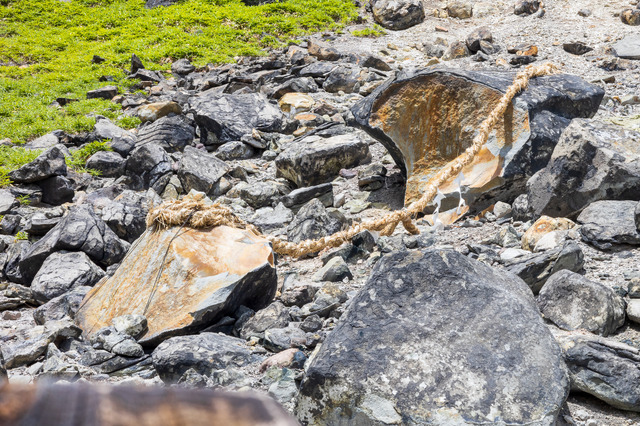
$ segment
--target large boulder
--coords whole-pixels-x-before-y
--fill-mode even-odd
[[[280,131],[284,119],[282,113],[278,107],[270,103],[265,96],[257,93],[243,94],[223,94],[207,91],[188,100],[196,122],[199,127],[201,142],[205,145],[216,145],[231,141],[241,140],[242,135],[251,134],[254,128],[261,131]]]
[[[555,217],[565,217],[599,200],[640,200],[640,133],[629,130],[623,127],[594,120],[576,119],[563,131],[547,167],[536,173],[527,183],[526,187],[528,208],[533,215],[544,214]]]
[[[173,337],[160,344],[154,351],[152,355],[154,367],[163,381],[171,383],[177,382],[187,370],[192,369],[205,376],[209,376],[213,370],[221,370],[230,367],[242,367],[246,365],[262,361],[263,357],[254,353],[245,340],[221,334],[205,332],[197,335]]]
[[[148,331],[139,341],[144,344],[155,344],[169,337],[188,332],[215,322],[224,315],[232,313],[242,304],[256,310],[268,305],[275,295],[277,283],[273,252],[267,241],[250,232],[225,226],[209,229],[197,229],[176,227],[163,230],[149,230],[138,240],[112,277],[96,285],[87,296],[76,316],[77,322],[87,335],[91,335],[103,327],[108,326],[113,318],[127,314],[144,314],[148,321]]]
[[[309,424],[477,424],[486,423],[552,425],[568,393],[569,383],[561,352],[542,320],[530,291],[525,283],[512,274],[496,270],[453,251],[428,250],[421,252],[396,252],[381,259],[376,265],[368,281],[355,297],[333,332],[326,339],[308,367],[297,402],[298,419]]]
[[[67,175],[67,168],[65,160],[65,148],[61,145],[56,145],[39,155],[36,159],[9,173],[8,175],[12,182],[19,183],[30,183],[44,180],[50,177],[63,175]]]
[[[388,29],[395,30],[403,30],[424,22],[425,16],[424,8],[421,1],[417,0],[377,0],[372,3],[372,11],[374,19],[380,25]]]
[[[72,208],[66,216],[41,239],[32,245],[26,253],[20,258],[19,267],[22,278],[25,282],[30,282],[48,257],[54,252],[59,250],[80,251],[84,252],[95,262],[105,267],[109,266],[118,262],[123,258],[128,249],[128,244],[119,239],[117,235],[93,212],[92,208],[86,205],[80,205]]]
[[[602,284],[588,279],[583,276],[567,270],[563,270],[556,273],[549,278],[539,293],[538,304],[543,316],[559,327],[566,330],[586,329],[591,332],[606,336],[613,333],[625,323],[625,304],[622,298],[610,288]]]
[[[157,145],[151,144],[147,144],[135,148],[127,159],[125,167],[125,173],[131,180],[131,188],[139,190],[153,188],[157,193],[161,193],[170,178],[171,167],[172,165],[171,160],[164,149]]]
[[[513,81],[514,73],[489,71],[477,72],[448,69],[403,72],[378,88],[371,94],[352,107],[355,124],[385,145],[396,162],[407,177],[405,205],[420,197],[427,182],[435,173],[469,147],[482,122],[496,105],[498,100]],[[589,117],[596,113],[604,92],[601,88],[588,84],[578,77],[566,75],[553,75],[532,79],[526,90],[517,95],[504,117],[499,120],[488,140],[472,164],[463,169],[462,194],[468,204],[481,209],[498,200],[510,199],[522,193],[527,179],[546,165],[562,131],[574,117]],[[454,176],[439,188],[447,197],[442,208],[456,207],[458,203],[457,187]]]
[[[612,406],[620,409],[640,412],[640,367],[640,351],[636,348],[616,341],[595,336],[583,335],[558,335],[557,340],[563,350],[566,364],[569,370],[572,390],[584,392],[590,394]]]
[[[638,205],[638,201],[613,201],[606,200],[590,203],[580,214],[577,219],[581,226],[580,231],[583,240],[601,249],[609,249],[617,245],[640,245],[640,231],[636,224],[636,208]]]
[[[355,133],[349,133],[341,135],[325,138],[315,135],[308,136],[296,142],[289,143],[276,160],[277,176],[286,178],[300,187],[312,186],[331,181],[338,176],[340,170],[344,168],[351,168],[370,161],[371,157],[368,144]]]
[[[112,201],[107,201],[100,213],[101,217],[110,228],[121,238],[131,243],[137,239],[146,229],[146,224],[145,219],[150,208],[161,202],[160,197],[152,191],[146,193],[125,190]]]

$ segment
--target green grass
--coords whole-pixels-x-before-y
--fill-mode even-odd
[[[24,231],[20,231],[14,236],[15,241],[26,240],[28,240],[28,234]]]
[[[23,165],[33,161],[42,152],[39,150],[31,150],[20,147],[10,147],[3,144],[0,148],[0,187],[10,186],[11,182],[8,176],[10,172],[19,168]]]
[[[188,57],[196,66],[233,61],[235,56],[263,54],[265,48],[283,46],[289,41],[304,34],[326,29],[339,29],[357,16],[357,9],[350,0],[290,0],[258,6],[246,6],[239,0],[185,0],[174,6],[149,10],[144,8],[143,0],[0,0],[0,123],[0,139],[9,138],[17,144],[56,129],[74,132],[91,130],[95,121],[89,114],[101,114],[115,120],[125,127],[135,126],[138,122],[121,116],[120,106],[104,100],[86,100],[86,92],[112,83],[125,90],[135,82],[125,79],[131,55],[136,53],[150,70],[168,70],[172,61]],[[60,108],[50,106],[58,96],[80,100]],[[116,82],[102,83],[97,80],[102,75],[112,76]],[[91,61],[94,54],[106,59],[104,63],[94,65]]]
[[[365,37],[374,38],[382,36],[386,34],[386,32],[379,24],[375,24],[371,27],[367,27],[363,29],[359,30],[355,30],[351,32],[352,35],[358,37]]]

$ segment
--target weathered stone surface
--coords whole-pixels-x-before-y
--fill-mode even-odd
[[[612,47],[615,53],[615,55],[621,58],[628,59],[636,60],[640,59],[640,35],[634,35],[632,34],[627,36],[621,40],[613,44]]]
[[[282,126],[283,117],[281,111],[275,106],[269,103],[263,95],[254,93],[250,94],[221,94],[208,91],[190,99],[190,105],[196,122],[200,129],[201,142],[206,145],[219,144],[240,139],[244,134],[251,134],[253,129],[264,131],[278,131]]]
[[[563,132],[552,154],[548,166],[536,173],[527,183],[527,200],[529,209],[533,215],[545,214],[554,217],[565,217],[597,200],[640,200],[640,133],[628,130],[623,127],[594,120],[575,119]]]
[[[137,113],[138,116],[142,122],[153,122],[157,120],[170,114],[180,115],[182,112],[180,105],[175,102],[169,102],[158,102],[144,105],[138,108]]]
[[[13,171],[8,174],[9,178],[16,183],[29,183],[41,181],[52,176],[67,175],[67,167],[65,161],[64,146],[58,145],[45,151],[32,161]]]
[[[220,334],[206,332],[196,335],[174,337],[160,344],[152,354],[153,364],[160,377],[167,382],[177,382],[186,371],[191,368],[202,375],[209,376],[213,370],[218,370],[230,367],[240,367],[261,361],[263,358],[252,353],[251,349],[244,340]]]
[[[132,181],[132,189],[144,189],[153,188],[156,192],[161,193],[170,177],[171,167],[171,161],[165,150],[161,146],[152,144],[147,144],[135,148],[127,159],[125,169],[125,173]]]
[[[571,381],[571,389],[588,393],[616,408],[640,412],[640,389],[638,385],[640,381],[640,370],[638,366],[640,362],[640,352],[637,348],[609,339],[585,335],[563,335],[557,337],[558,342],[563,350]]]
[[[253,392],[229,392],[207,389],[189,389],[182,387],[108,386],[97,386],[93,384],[79,383],[61,385],[40,383],[38,387],[14,384],[0,388],[0,398],[4,401],[11,401],[12,410],[4,410],[0,415],[0,422],[4,424],[27,424],[56,426],[76,424],[93,425],[105,424],[105,418],[109,423],[124,426],[147,424],[168,424],[197,426],[220,425],[249,426],[298,426],[297,422],[269,397]]]
[[[613,333],[625,323],[625,305],[623,299],[611,289],[604,285],[567,270],[563,270],[556,273],[550,277],[540,291],[538,299],[538,304],[543,316],[561,328],[567,330],[585,329],[591,332],[605,336]]]
[[[19,206],[19,203],[13,194],[9,190],[5,189],[0,189],[0,215],[4,215],[9,212],[16,207]]]
[[[419,0],[376,0],[372,5],[372,12],[375,21],[384,27],[393,30],[403,30],[416,25],[424,21],[425,17],[424,7]]]
[[[132,243],[143,233],[146,228],[145,220],[150,207],[155,205],[159,205],[161,201],[157,195],[151,191],[144,193],[129,190],[125,190],[113,200],[106,203],[102,209],[100,214],[102,219],[120,238]]]
[[[176,61],[172,63],[171,68],[172,73],[177,74],[182,76],[189,74],[194,71],[195,71],[196,67],[192,65],[188,58],[184,58]]]
[[[145,233],[133,247],[125,260],[111,278],[96,286],[87,296],[84,304],[76,315],[76,320],[87,335],[110,324],[112,319],[125,314],[141,314],[146,316],[148,323],[148,331],[139,341],[144,344],[156,343],[174,335],[181,334],[216,321],[224,315],[233,312],[242,304],[257,309],[267,306],[276,293],[276,276],[272,250],[266,241],[249,232],[224,226],[211,229],[172,228],[165,230]]]
[[[54,253],[47,257],[42,266],[34,278],[31,284],[31,289],[35,297],[38,301],[43,303],[63,294],[76,287],[83,286],[92,286],[105,276],[104,271],[94,264],[84,252],[70,252],[60,251]]]
[[[379,260],[368,281],[355,297],[336,328],[326,339],[308,367],[297,402],[297,413],[300,420],[312,424],[463,424],[494,423],[517,424],[553,424],[568,392],[568,380],[560,350],[542,320],[530,292],[525,283],[509,273],[501,272],[452,251],[396,252]],[[416,379],[408,379],[407,371]]]
[[[313,199],[301,208],[287,228],[287,234],[290,241],[299,242],[308,239],[317,239],[340,231],[345,224],[344,217],[329,213],[319,199]]]
[[[301,112],[308,111],[313,107],[315,103],[314,99],[310,96],[306,94],[302,93],[291,92],[283,95],[280,99],[278,103],[282,111],[288,112],[288,113],[293,111],[297,112]]]
[[[124,173],[126,161],[121,155],[116,152],[110,151],[99,151],[89,158],[86,163],[86,167],[91,169],[98,170],[103,177],[119,177]]]
[[[177,174],[184,189],[187,192],[193,189],[202,192],[213,195],[222,176],[230,170],[230,167],[223,161],[213,155],[201,150],[188,146],[185,149]]]
[[[101,88],[89,91],[86,94],[87,99],[91,99],[98,98],[103,99],[110,100],[118,94],[118,86],[106,86]]]
[[[92,287],[75,287],[68,292],[49,301],[35,310],[33,316],[36,323],[41,325],[46,323],[47,321],[60,320],[66,317],[73,318],[75,314],[86,294]]]
[[[268,329],[286,327],[290,319],[289,312],[281,302],[275,301],[265,308],[259,311],[252,317],[248,319],[241,329],[241,337],[246,339],[253,337],[264,338],[264,332]]]
[[[385,83],[351,109],[357,125],[384,144],[407,178],[405,203],[409,203],[419,198],[428,179],[467,148],[477,133],[479,125],[494,107],[498,99],[512,82],[513,74],[506,72],[469,72],[457,70],[440,69],[412,72],[402,72],[396,78]],[[478,209],[486,208],[498,199],[508,199],[522,193],[527,178],[547,164],[562,129],[575,117],[590,117],[595,113],[604,94],[603,90],[574,76],[554,75],[532,79],[527,89],[517,96],[503,119],[497,124],[488,141],[472,164],[463,169],[462,193],[467,203]],[[458,202],[457,187],[453,178],[439,188],[447,197],[442,208],[456,207]]]
[[[54,252],[60,250],[81,251],[86,253],[94,261],[104,266],[108,266],[118,262],[124,257],[128,248],[128,244],[119,239],[99,217],[93,211],[88,205],[81,205],[72,208],[67,216],[63,219],[41,239],[31,246],[24,256],[20,259],[19,268],[22,276],[28,283],[34,277],[47,257]]]
[[[52,205],[59,205],[73,200],[75,193],[73,186],[73,182],[64,176],[53,176],[37,182],[37,185],[42,189],[42,197],[41,202]]]
[[[325,183],[319,185],[296,189],[280,199],[284,206],[288,207],[296,211],[300,209],[305,204],[312,199],[317,198],[322,202],[325,207],[329,207],[333,205],[333,187],[331,183]]]
[[[578,244],[572,241],[567,241],[559,248],[516,258],[510,261],[505,262],[506,269],[517,275],[529,285],[534,294],[537,294],[550,276],[561,270],[568,270],[573,272],[577,272],[581,271],[584,265],[584,255]]]
[[[371,156],[368,145],[353,133],[324,138],[314,135],[310,136],[289,144],[276,160],[277,176],[285,178],[293,182],[299,187],[311,186],[331,181],[338,176],[340,169],[354,167],[370,160]]]
[[[540,240],[547,234],[554,231],[572,229],[575,225],[574,221],[564,218],[553,218],[546,216],[541,216],[524,234],[521,240],[522,248],[526,250],[532,251]]]
[[[345,93],[350,93],[357,92],[366,74],[360,67],[350,64],[344,64],[336,67],[328,74],[323,84],[323,89],[328,92],[335,93],[341,91]]]
[[[130,153],[136,143],[136,136],[132,133],[121,128],[114,124],[106,118],[98,119],[94,127],[94,132],[97,138],[110,140],[109,145],[116,152],[125,157]]]
[[[113,319],[112,323],[117,332],[125,334],[135,338],[133,339],[137,338],[146,332],[148,325],[146,317],[142,315],[135,315],[127,314]]]
[[[636,225],[636,218],[635,211],[638,201],[611,201],[605,200],[591,203],[580,214],[577,219],[582,225],[580,231],[583,240],[601,249],[609,249],[616,245],[640,245],[640,232]]]

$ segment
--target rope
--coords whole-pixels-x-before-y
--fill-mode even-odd
[[[529,66],[519,72],[512,83],[489,115],[479,126],[479,130],[472,143],[464,152],[433,176],[429,181],[421,197],[406,208],[388,214],[380,218],[354,224],[350,228],[316,240],[307,240],[297,243],[286,241],[274,236],[262,236],[272,243],[274,251],[284,256],[299,257],[328,248],[337,247],[350,240],[363,230],[376,231],[384,235],[391,235],[401,222],[407,232],[414,235],[420,233],[412,219],[418,214],[423,212],[436,195],[439,187],[448,180],[458,175],[464,167],[472,163],[475,157],[487,141],[492,130],[503,115],[514,97],[527,86],[531,78],[552,74],[557,71],[557,67],[549,62],[543,65]],[[185,223],[194,228],[200,228],[224,225],[251,231],[257,235],[262,235],[256,228],[237,217],[232,211],[218,203],[206,205],[203,193],[195,197],[186,197],[181,200],[168,201],[150,211],[147,217],[147,226],[156,229],[163,229]]]

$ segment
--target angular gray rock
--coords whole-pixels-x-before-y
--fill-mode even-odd
[[[41,202],[52,205],[59,205],[73,200],[75,194],[73,182],[64,176],[53,176],[37,182],[37,185],[42,189],[42,195]]]
[[[256,182],[251,184],[243,182],[237,185],[235,189],[242,200],[243,200],[250,206],[256,209],[273,205],[275,201],[282,195],[281,189],[282,185],[276,183],[271,181],[265,182]]]
[[[102,209],[100,215],[102,219],[117,236],[131,243],[137,239],[146,230],[146,217],[150,207],[160,204],[161,200],[156,194],[154,197],[144,193],[129,190],[125,190],[112,201],[107,202]]]
[[[405,205],[415,200],[423,193],[423,186],[445,163],[452,160],[471,144],[480,124],[494,107],[498,99],[512,83],[514,74],[510,72],[476,72],[441,68],[425,70],[402,71],[352,107],[354,125],[360,127],[384,145],[407,178]],[[523,193],[527,178],[547,165],[561,132],[574,117],[591,117],[597,110],[604,93],[602,89],[575,76],[558,74],[532,79],[527,89],[515,97],[514,107],[507,115],[508,122],[497,123],[498,131],[493,131],[478,163],[463,170],[465,176],[475,176],[462,182],[462,190],[467,204],[481,210],[498,201],[509,201]],[[459,197],[453,176],[444,192],[447,197],[442,209],[458,206]],[[437,104],[438,113],[432,112]]]
[[[294,217],[293,211],[285,207],[282,203],[280,203],[274,208],[270,207],[266,207],[258,209],[252,218],[250,222],[251,223],[256,226],[263,232],[269,232],[280,229],[287,225]]]
[[[131,188],[138,190],[152,188],[158,193],[162,193],[170,177],[172,162],[164,149],[158,145],[152,144],[147,144],[135,148],[127,159],[125,169],[125,174],[132,180]]]
[[[151,123],[141,127],[138,132],[137,146],[148,144],[155,144],[160,146],[168,152],[174,152],[181,151],[188,145],[192,144],[195,136],[195,129],[191,122],[183,116],[176,115],[171,117],[167,116],[163,117]]]
[[[248,339],[252,337],[264,338],[265,331],[269,329],[286,327],[290,321],[289,311],[281,302],[276,301],[258,312],[252,317],[246,321],[241,330],[241,338]]]
[[[20,260],[19,265],[19,270],[25,282],[31,282],[47,257],[55,251],[64,250],[85,252],[92,260],[105,267],[118,262],[123,258],[128,249],[128,244],[119,239],[115,233],[98,217],[88,205],[81,205],[73,207],[63,219],[41,239],[32,245]]]
[[[395,30],[403,30],[416,25],[424,21],[425,17],[424,7],[419,0],[377,0],[372,3],[372,11],[375,22],[388,29]]]
[[[342,135],[325,138],[315,135],[306,137],[298,141],[288,144],[276,160],[277,176],[285,178],[293,182],[299,187],[311,186],[331,181],[338,176],[340,169],[353,167],[370,161],[371,157],[368,144],[362,140],[354,132]]]
[[[319,185],[297,189],[282,197],[280,200],[285,206],[290,208],[295,211],[297,211],[305,204],[312,199],[317,198],[322,202],[325,207],[329,207],[333,206],[333,185],[330,183],[325,183]]]
[[[114,124],[109,120],[105,118],[98,118],[94,127],[94,133],[99,140],[106,139],[110,141],[109,146],[116,152],[126,158],[136,144],[136,136],[132,133],[121,128]]]
[[[640,412],[640,370],[638,366],[640,362],[640,351],[636,348],[613,340],[594,336],[582,335],[562,335],[557,337],[558,342],[563,350],[566,364],[569,370],[572,390],[588,393],[616,408],[632,411]]]
[[[11,180],[16,183],[29,183],[41,181],[52,176],[67,175],[67,167],[65,161],[65,148],[61,145],[56,145],[39,155],[36,159],[9,173],[8,175]]]
[[[188,192],[193,189],[210,195],[214,195],[218,187],[218,183],[221,177],[231,169],[225,162],[206,152],[187,145],[184,151],[177,174],[185,191]]]
[[[534,294],[537,294],[551,275],[561,270],[568,270],[573,272],[577,272],[581,271],[584,265],[584,255],[578,244],[572,241],[567,241],[560,247],[539,253],[535,253],[528,256],[522,256],[505,262],[505,268],[509,271],[517,275],[529,285]]]
[[[360,67],[350,64],[340,65],[333,69],[327,76],[323,84],[323,89],[330,93],[336,93],[340,91],[347,93],[353,93],[358,91],[366,73]]]
[[[582,224],[580,231],[583,240],[601,249],[609,249],[617,245],[640,245],[640,232],[637,227],[636,222],[636,213],[637,201],[607,201],[597,201],[590,204],[581,212],[577,219],[578,223]]]
[[[610,288],[602,284],[588,279],[583,276],[567,270],[562,270],[552,275],[541,289],[538,298],[538,305],[543,316],[562,329],[569,330],[585,329],[590,332],[604,336],[612,334],[625,323],[625,304],[623,299]]]
[[[569,383],[561,352],[553,337],[544,324],[528,286],[512,274],[496,270],[453,251],[397,252],[384,257],[377,263],[367,283],[356,295],[334,330],[328,336],[307,368],[297,401],[297,415],[300,420],[312,424],[478,424],[483,423],[552,425],[568,394]]]
[[[142,335],[148,328],[146,316],[135,314],[127,314],[113,319],[112,323],[117,332],[125,334],[130,336],[134,338],[134,339]]]
[[[63,295],[75,287],[86,286],[92,286],[105,276],[105,272],[91,261],[87,255],[83,252],[72,252],[58,251],[47,257],[31,283],[31,289],[35,297],[39,302],[44,303],[56,297]]]
[[[611,46],[616,56],[624,59],[639,60],[640,58],[640,35],[630,34],[625,37],[621,40],[615,43]]]
[[[13,209],[19,206],[20,204],[15,197],[9,190],[5,189],[0,189],[0,215],[5,215]]]
[[[210,376],[213,370],[225,369],[231,367],[241,367],[262,361],[263,357],[252,353],[251,349],[244,340],[221,334],[205,332],[197,335],[173,337],[160,344],[153,352],[152,357],[154,367],[162,380],[169,383],[178,381],[187,370],[191,368],[205,376]]]
[[[243,135],[252,133],[253,129],[270,132],[281,130],[283,119],[283,115],[279,108],[269,103],[265,96],[257,93],[243,94],[223,94],[207,91],[189,99],[189,103],[195,118],[195,122],[199,126],[201,142],[205,145],[216,145],[231,141],[240,140]]]
[[[309,239],[314,239],[333,234],[341,230],[345,224],[345,218],[339,213],[333,214],[329,212],[318,199],[313,199],[301,208],[287,228],[287,233],[289,241],[298,242]]]
[[[255,155],[255,151],[253,147],[242,142],[238,141],[228,142],[218,147],[215,153],[216,157],[222,159],[220,160],[227,161],[237,159],[246,159],[250,158]]]
[[[34,319],[37,324],[42,325],[49,321],[61,320],[66,317],[73,318],[75,314],[86,294],[92,287],[74,287],[68,292],[49,301],[36,309],[33,314]]]
[[[126,160],[118,153],[113,151],[99,151],[89,158],[86,163],[86,167],[90,169],[98,170],[103,177],[118,177],[122,175],[125,169]]]
[[[543,214],[555,217],[565,217],[599,200],[640,200],[640,133],[629,130],[624,127],[595,120],[575,119],[563,132],[546,167],[535,174],[527,183],[527,201],[530,212],[536,217]]]

